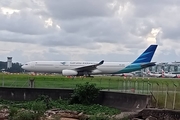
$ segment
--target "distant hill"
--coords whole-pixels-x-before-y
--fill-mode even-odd
[[[18,63],[12,63],[12,67],[8,69],[7,68],[7,62],[0,61],[0,71],[4,70],[11,73],[19,73],[25,71],[21,68],[22,64],[17,62]]]

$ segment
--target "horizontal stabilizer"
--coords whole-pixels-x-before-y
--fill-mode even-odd
[[[151,63],[142,64],[141,67],[144,68],[149,67],[157,65],[155,63],[157,62],[149,62]]]

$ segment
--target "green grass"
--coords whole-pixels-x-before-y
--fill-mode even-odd
[[[157,106],[159,107],[157,108],[164,108],[173,109],[178,109],[179,111],[180,107],[180,101],[179,103],[180,97],[180,93],[168,92],[164,92],[166,91],[162,92],[157,93],[159,92],[157,92],[153,94],[157,101],[157,105],[155,102],[154,105]],[[175,100],[174,102],[174,98],[175,96]],[[173,108],[173,104],[174,104],[174,108]],[[167,99],[166,97],[167,95]]]
[[[76,84],[89,82],[90,83],[94,83],[99,87],[103,89],[108,89],[123,90],[127,90],[134,89],[143,91],[158,90],[165,90],[166,86],[167,83],[168,85],[169,90],[174,90],[174,84],[178,85],[177,86],[177,89],[180,90],[180,79],[175,79],[151,78],[150,79],[144,78],[146,79],[138,78],[139,79],[133,78],[132,79],[128,78],[124,79],[123,77],[113,76],[96,76],[93,78],[82,78],[78,77],[74,78],[67,78],[63,76],[58,75],[52,76],[44,76],[46,75],[40,76],[34,76],[23,74],[18,75],[0,74],[0,85],[3,85],[9,87],[28,87],[29,81],[29,79],[35,78],[35,87],[40,88],[73,88],[77,85]],[[158,87],[159,85],[159,89]]]

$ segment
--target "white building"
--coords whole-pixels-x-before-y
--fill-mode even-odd
[[[7,57],[7,69],[12,67],[12,57]]]

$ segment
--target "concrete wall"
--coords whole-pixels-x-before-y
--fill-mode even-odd
[[[101,104],[104,105],[111,107],[115,107],[124,111],[139,111],[147,107],[151,104],[151,96],[149,95],[144,95],[136,94],[126,93],[114,92],[110,92],[106,91],[108,92],[102,92],[101,94],[102,96],[101,101],[102,99]]]
[[[40,95],[47,95],[53,99],[58,99],[60,98],[65,99],[70,97],[72,92],[74,91],[71,89],[52,89],[30,88],[12,88],[0,87],[0,98],[3,99],[17,101],[21,101],[25,100],[30,101],[28,100],[33,100],[38,99],[36,98]]]
[[[111,107],[112,107],[127,111],[135,111],[144,109],[150,102],[150,98],[152,97],[148,95],[144,95],[125,93],[115,92],[105,91],[101,91],[96,101],[96,103]],[[34,100],[40,95],[47,95],[53,99],[60,99],[58,98],[66,99],[70,98],[71,94],[74,91],[71,89],[52,89],[34,88],[12,88],[0,87],[0,97],[1,99],[17,101],[30,100]]]

